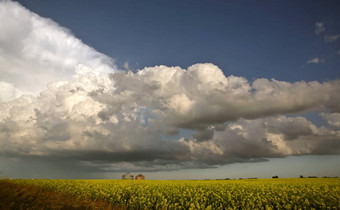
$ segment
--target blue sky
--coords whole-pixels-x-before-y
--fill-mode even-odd
[[[336,1],[210,1],[194,0],[172,1],[165,0],[69,1],[36,0],[0,1],[0,97],[0,171],[9,177],[36,178],[119,178],[123,172],[145,173],[148,179],[204,179],[250,177],[297,177],[301,175],[340,176],[338,166],[340,162],[340,21],[340,3]]]
[[[323,81],[339,77],[339,43],[324,43],[324,34],[338,34],[340,30],[339,15],[340,4],[336,1],[264,1],[256,2],[246,1],[240,2],[234,1],[107,1],[35,1],[20,1],[24,6],[42,16],[47,17],[68,28],[81,40],[99,51],[117,60],[120,65],[128,62],[131,69],[141,69],[147,66],[161,65],[188,67],[195,63],[210,62],[219,66],[226,75],[233,75],[245,77],[250,80],[256,78],[273,78],[286,81],[313,80]],[[325,33],[318,36],[314,32],[314,26],[315,22],[324,22],[326,28]],[[314,57],[324,58],[327,62],[317,65],[306,65],[307,60]]]

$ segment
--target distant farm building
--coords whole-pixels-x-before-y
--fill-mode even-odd
[[[125,180],[133,180],[134,178],[135,177],[131,174],[129,173],[125,173],[127,174],[122,175],[122,179]]]
[[[134,178],[137,180],[145,180],[145,176],[141,174],[138,175]]]

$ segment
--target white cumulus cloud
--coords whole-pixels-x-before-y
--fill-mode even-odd
[[[176,170],[183,168],[207,168],[229,163],[260,161],[273,157],[282,157],[290,155],[329,154],[339,154],[340,144],[339,118],[340,108],[340,80],[321,82],[311,81],[288,82],[262,78],[250,82],[246,78],[230,75],[226,76],[218,66],[210,63],[195,64],[185,69],[178,67],[159,66],[149,67],[133,72],[116,71],[113,60],[83,43],[68,31],[51,20],[40,17],[15,2],[1,0],[0,5],[0,143],[0,157],[9,159],[44,162],[66,165],[74,170],[98,172],[103,171],[137,171]],[[318,127],[304,117],[288,117],[284,114],[309,112],[318,110],[329,125]],[[319,63],[324,61],[318,58],[312,58],[309,63]],[[320,33],[323,25],[318,24]]]
[[[318,127],[303,117],[288,118],[282,114],[312,111],[325,111],[340,112],[340,81],[316,82],[298,82],[292,83],[274,80],[258,79],[251,83],[244,78],[232,76],[226,77],[218,67],[212,64],[196,64],[186,69],[176,67],[158,66],[146,68],[134,73],[130,72],[106,73],[95,72],[85,65],[78,66],[72,80],[50,83],[47,89],[38,96],[23,96],[9,102],[0,104],[0,138],[0,154],[11,157],[43,157],[47,160],[63,159],[77,162],[81,165],[96,165],[98,170],[113,171],[133,165],[130,169],[165,170],[164,164],[173,169],[211,167],[220,164],[236,162],[259,161],[265,158],[310,154],[338,154],[340,147],[339,131],[336,126],[332,128]],[[181,129],[191,130],[192,134],[190,138],[178,137],[168,141],[164,136],[179,135]],[[329,118],[330,125],[337,125],[339,118]]]
[[[75,66],[79,64],[85,64],[91,67],[97,71],[110,72],[114,71],[116,68],[112,59],[98,52],[85,44],[80,40],[74,37],[72,33],[67,29],[59,25],[50,19],[43,18],[21,6],[19,3],[10,1],[0,1],[0,82],[8,84],[20,92],[27,92],[36,94],[43,90],[49,82],[64,80],[69,80],[74,73]],[[11,93],[12,89],[7,88],[8,92],[4,93],[2,89],[2,94],[7,95],[6,98],[2,97],[1,100],[13,99],[16,95]]]

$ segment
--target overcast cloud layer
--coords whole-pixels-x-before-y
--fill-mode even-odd
[[[0,33],[1,90],[0,117],[0,156],[9,158],[38,159],[53,162],[64,162],[70,165],[93,171],[143,171],[174,170],[184,168],[207,168],[228,163],[262,161],[272,157],[283,157],[291,155],[324,154],[340,154],[340,80],[321,82],[314,81],[308,82],[302,81],[293,83],[262,78],[251,82],[244,78],[224,74],[220,68],[211,63],[195,64],[186,69],[178,67],[157,66],[145,68],[136,72],[116,72],[111,59],[84,44],[51,20],[44,19],[28,11],[16,3],[3,1],[0,4],[0,28],[7,33]],[[288,117],[284,114],[309,112],[318,110],[329,125],[322,127],[318,127],[303,117]],[[50,81],[47,88],[38,95],[20,95],[25,92],[37,92]]]
[[[29,11],[16,2],[6,1],[0,1],[0,47],[0,102],[11,100],[24,93],[38,93],[45,88],[48,82],[64,80],[69,80],[74,72],[74,69],[77,64],[82,63],[94,68],[96,71],[113,72],[116,68],[112,59],[98,52],[94,49],[86,45],[81,41],[73,36],[69,30],[60,26],[52,20],[38,16],[38,15]]]

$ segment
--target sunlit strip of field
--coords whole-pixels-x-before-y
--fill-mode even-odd
[[[298,179],[265,179],[243,180],[220,180],[198,181],[161,181],[139,180],[9,180],[12,182],[27,185],[34,185],[48,190],[57,191],[70,194],[77,196],[85,196],[94,200],[99,199],[105,200],[113,206],[124,206],[130,209],[207,209],[233,209],[237,208],[248,209],[321,209],[340,209],[340,179],[336,178],[302,178]]]

